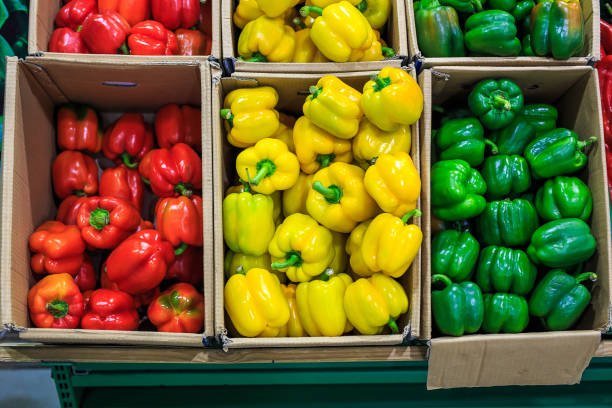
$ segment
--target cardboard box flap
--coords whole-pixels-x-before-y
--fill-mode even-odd
[[[599,345],[601,334],[597,331],[566,331],[554,333],[534,333],[509,335],[474,335],[462,337],[460,342],[457,338],[438,338],[431,341],[428,372],[427,389],[433,389],[463,387],[480,387],[506,385],[542,385],[575,384],[580,382],[582,373],[589,363]]]

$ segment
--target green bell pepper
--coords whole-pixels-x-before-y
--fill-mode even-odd
[[[486,192],[487,186],[480,173],[463,160],[446,160],[435,163],[431,170],[431,201],[434,215],[442,221],[455,221],[478,216],[485,208],[486,202],[483,196]]]
[[[574,132],[568,129],[562,128],[558,128],[543,134],[532,141],[525,149],[524,156],[529,163],[534,179],[550,178],[561,175],[571,174],[583,168],[587,162],[587,156],[583,152],[584,149],[596,141],[597,137],[592,137],[585,141],[580,141],[578,135]]]
[[[486,198],[492,200],[497,200],[509,197],[515,197],[528,190],[531,186],[531,178],[528,164],[524,158],[518,155],[499,155],[487,157],[482,167],[481,173],[487,185],[487,189]]]
[[[535,5],[535,2],[532,0],[490,0],[489,5],[491,9],[502,10],[512,14],[516,21],[521,20],[528,16]]]
[[[553,106],[545,104],[531,104],[524,106],[521,112],[520,117],[529,122],[535,129],[536,133],[538,136],[548,131],[555,129],[558,116],[558,110]]]
[[[461,232],[454,230],[446,230],[437,234],[432,241],[431,256],[432,273],[445,275],[455,282],[459,282],[467,280],[471,277],[479,257],[480,245],[470,232]]]
[[[478,117],[485,128],[492,130],[500,129],[510,124],[515,118],[518,113],[522,110],[524,103],[523,93],[518,85],[512,81],[507,79],[485,79],[475,85],[468,97],[468,104],[471,111]]]
[[[474,14],[467,19],[465,23],[465,46],[473,53],[504,57],[519,56],[521,49],[521,43],[517,37],[517,30],[514,17],[510,14],[504,11],[498,10],[489,10]]]
[[[535,206],[539,215],[543,220],[548,221],[565,218],[579,218],[586,222],[589,218],[591,214],[593,205],[591,192],[585,183],[581,180],[575,177],[558,176],[553,179],[549,179],[538,189],[535,200]]]
[[[479,166],[484,161],[485,145],[490,145],[493,154],[497,154],[497,146],[489,140],[484,138],[484,130],[478,119],[472,117],[470,118],[450,120],[439,129],[435,136],[435,142],[440,160],[459,159],[464,160],[474,167]]]
[[[465,13],[472,13],[482,11],[483,7],[487,0],[440,0],[440,3],[446,6],[449,6],[453,8],[458,12]]]
[[[538,228],[538,218],[535,209],[531,203],[524,199],[515,199],[511,201],[509,200],[487,202],[485,209],[477,220],[477,234],[481,243],[487,245],[500,245],[510,247],[520,246],[528,244],[533,232]]]
[[[469,118],[474,116],[472,112],[468,109],[463,107],[457,107],[446,110],[446,109],[440,107],[436,107],[439,112],[443,114],[442,118],[439,125],[443,126],[450,121],[454,119],[458,119]]]
[[[531,36],[532,35],[528,34],[524,37],[523,36],[522,45],[522,55],[527,56],[533,57],[535,55],[531,46]]]
[[[537,274],[537,269],[534,264],[530,261],[526,253],[519,249],[514,249],[498,246],[488,246],[482,250],[479,258],[476,275],[476,282],[484,292],[503,292],[512,293],[520,295],[527,295],[533,288]]]
[[[482,328],[485,332],[492,333],[497,333],[501,332],[508,333],[520,333],[527,327],[529,320],[528,304],[525,298],[519,295],[503,293],[498,293],[494,294],[486,294],[483,296],[484,310],[484,318]]]
[[[550,330],[566,330],[573,326],[581,316],[591,300],[591,295],[589,291],[581,282],[588,280],[597,280],[597,275],[591,272],[583,273],[575,277],[568,274],[562,270],[552,270],[545,275],[534,290],[529,301],[529,309],[531,316],[540,317],[545,327]]]
[[[439,0],[421,0],[419,5],[415,4],[415,22],[417,33],[418,45],[423,55],[430,58],[437,57],[465,57],[464,36],[459,23],[459,19],[456,11],[451,7],[441,6]]]
[[[536,134],[535,128],[526,120],[521,117],[517,117],[511,124],[504,128],[493,132],[490,135],[491,140],[497,145],[499,154],[508,155],[522,155],[527,144],[535,138]]]
[[[568,218],[551,221],[537,228],[531,238],[531,243],[527,249],[527,253],[532,261],[536,264],[541,264],[553,268],[560,268],[572,266],[585,261],[591,257],[596,251],[596,242],[588,225],[580,219],[576,218]]]
[[[479,287],[475,283],[467,281],[460,283],[454,283],[445,275],[436,274],[432,276],[432,312],[434,320],[440,332],[446,335],[456,336],[460,336],[466,333],[474,333],[479,330],[483,321],[484,310],[482,293]],[[438,290],[433,288],[443,284],[445,288]]]
[[[584,45],[584,22],[582,10],[579,0],[543,0],[533,8],[531,15],[531,43],[534,53],[538,56],[548,56],[552,55],[555,59],[567,59],[580,53]]]

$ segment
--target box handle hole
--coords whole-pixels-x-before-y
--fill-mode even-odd
[[[105,81],[101,83],[105,86],[124,87],[133,87],[137,86],[137,83],[133,82],[129,82],[109,81]]]

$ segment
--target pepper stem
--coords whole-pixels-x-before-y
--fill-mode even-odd
[[[359,11],[363,13],[364,12],[367,10],[368,6],[367,0],[364,0],[355,6]]]
[[[442,107],[437,105],[433,105],[431,108],[433,112],[434,111],[440,113],[445,113],[445,109]]]
[[[268,60],[266,56],[259,52],[254,52],[252,58],[244,60],[246,62],[268,62]]]
[[[377,92],[381,91],[383,89],[388,86],[392,84],[391,78],[389,77],[382,78],[378,76],[376,76],[374,80],[375,81],[375,85],[373,87],[374,91]]]
[[[245,192],[252,193],[252,191],[251,187],[248,182],[245,181],[241,179],[239,179],[239,181],[241,184],[244,191]]]
[[[582,282],[586,280],[590,280],[593,281],[597,280],[597,276],[595,273],[591,272],[588,272],[580,274],[575,278],[577,284]]]
[[[142,176],[141,175],[141,180],[146,184],[150,186],[150,181],[146,178]]]
[[[293,266],[300,266],[303,262],[301,255],[298,251],[291,251],[286,254],[286,260],[282,262],[279,261],[271,263],[271,268],[278,270],[286,268]]]
[[[607,1],[605,4],[606,10],[607,8],[608,13],[612,15],[612,7]]]
[[[258,162],[256,166],[257,173],[253,179],[249,179],[249,183],[254,185],[258,185],[263,179],[272,175],[273,175],[276,170],[276,165],[271,159],[265,159]]]
[[[371,166],[375,164],[378,158],[378,156],[376,156],[369,160],[367,160],[368,165],[370,165]]]
[[[53,317],[58,319],[65,317],[68,313],[69,309],[69,305],[64,301],[57,299],[50,302],[46,304],[46,309]]]
[[[383,46],[381,49],[384,57],[389,58],[395,56],[395,52],[394,49],[389,47]]]
[[[296,17],[292,20],[292,24],[297,27],[304,29],[306,28],[306,24],[305,23],[301,18],[297,17]]]
[[[76,31],[77,32],[81,32],[82,28],[82,25],[78,26],[78,27]]]
[[[399,333],[399,329],[396,322],[395,321],[392,317],[390,317],[388,323],[389,328],[390,326],[391,331],[393,334],[397,334]]]
[[[475,9],[479,12],[483,10],[483,8],[482,4],[480,0],[471,0],[471,2]]]
[[[322,91],[322,88],[318,88],[317,86],[310,86],[309,89],[309,93],[311,94],[311,98],[313,99],[317,98]]]
[[[301,8],[300,8],[299,12],[301,16],[306,17],[310,14],[312,13],[320,15],[322,15],[323,9],[319,7],[313,6],[305,6]]]
[[[328,203],[333,204],[339,203],[341,199],[342,195],[342,191],[339,186],[333,185],[328,186],[330,187],[326,187],[319,181],[315,181],[312,185],[312,189],[324,196]]]
[[[323,168],[327,167],[335,160],[335,156],[336,157],[334,153],[329,153],[331,154],[319,154],[316,159],[316,161],[320,163],[322,169]]]
[[[322,281],[329,281],[330,277],[334,275],[334,270],[331,268],[326,268],[324,272],[320,275],[319,279]]]
[[[175,185],[174,191],[182,195],[187,197],[191,197],[193,193],[191,186],[189,183],[177,183],[179,184]]]
[[[128,47],[127,42],[124,42],[119,49],[120,53],[126,55],[130,54],[129,48]]]
[[[498,146],[492,141],[488,139],[484,139],[484,144],[490,146],[492,155],[497,155],[499,152]]]
[[[584,141],[578,141],[577,145],[579,150],[582,150],[586,148],[597,141],[598,139],[597,137],[593,136]]]
[[[120,156],[124,164],[129,168],[136,168],[138,165],[138,163],[136,163],[132,162],[132,158],[127,152],[123,152]]]
[[[101,208],[97,208],[91,212],[89,221],[90,225],[98,230],[102,230],[104,227],[110,223],[110,215],[108,211]]]
[[[79,197],[85,197],[87,196],[85,192],[81,190],[73,190],[73,195],[75,195]]]
[[[436,274],[432,275],[432,286],[433,284],[442,283],[446,287],[450,286],[452,283],[451,279],[446,276],[446,275],[439,274]]]
[[[227,109],[222,109],[220,110],[220,114],[223,119],[227,120],[231,129],[233,126],[233,122],[234,116],[230,109],[226,108]]]
[[[421,216],[422,214],[422,212],[420,210],[416,209],[414,209],[405,214],[401,219],[404,224],[407,224],[408,220],[414,216]]]
[[[494,108],[499,109],[503,109],[507,111],[510,111],[512,107],[510,101],[509,101],[504,97],[500,95],[495,95],[493,98],[493,102]]]
[[[237,274],[246,275],[246,271],[244,269],[242,265],[237,267],[235,273]]]
[[[175,250],[174,253],[177,257],[178,256],[182,254],[183,254],[188,247],[189,246],[185,243],[181,243]]]

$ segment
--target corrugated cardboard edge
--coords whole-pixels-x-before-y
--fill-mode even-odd
[[[179,347],[202,347],[202,334],[176,333],[166,333],[154,332],[89,330],[77,329],[46,329],[30,328],[19,333],[19,339],[29,341],[36,341],[44,343],[90,344],[117,344],[135,346],[156,346]]]

